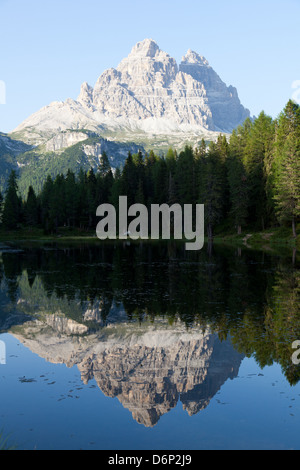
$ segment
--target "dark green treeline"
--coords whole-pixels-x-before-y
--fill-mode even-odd
[[[263,112],[253,122],[249,119],[241,126],[233,132],[229,140],[221,134],[216,142],[205,144],[204,139],[196,150],[189,146],[179,153],[171,149],[163,156],[158,156],[152,151],[145,155],[140,152],[135,155],[129,154],[123,168],[112,172],[107,155],[103,153],[101,165],[95,173],[92,169],[87,173],[81,171],[76,175],[70,171],[55,178],[47,177],[40,194],[36,195],[32,187],[29,188],[27,198],[22,201],[18,193],[17,176],[15,172],[11,173],[5,197],[0,196],[0,203],[2,226],[5,230],[13,230],[24,227],[42,227],[46,233],[56,233],[59,227],[79,228],[83,230],[94,230],[97,224],[96,209],[102,203],[112,203],[117,209],[120,195],[128,197],[128,205],[136,203],[145,204],[149,209],[151,204],[204,204],[207,234],[211,238],[215,232],[241,232],[247,230],[263,230],[269,227],[279,225],[287,225],[291,227],[295,238],[297,225],[300,215],[300,107],[290,100],[278,118],[274,120]]]

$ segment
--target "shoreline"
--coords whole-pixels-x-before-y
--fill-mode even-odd
[[[262,231],[257,232],[253,231],[248,231],[239,235],[231,233],[216,234],[212,240],[212,244],[221,245],[225,245],[238,248],[247,248],[251,250],[261,250],[271,252],[280,250],[285,251],[300,251],[300,237],[293,238],[291,230],[281,227],[277,227]],[[167,242],[167,240],[153,240],[150,238],[147,240],[132,240],[129,236],[127,240],[115,239],[117,240],[99,240],[95,232],[66,231],[65,229],[60,229],[57,235],[45,235],[42,229],[34,229],[32,230],[23,230],[4,233],[0,231],[0,243],[23,243],[27,242],[38,243],[51,243],[55,242],[70,243],[82,242],[93,243],[128,243],[126,242],[135,243],[139,242],[157,244],[163,242]],[[181,239],[183,240],[169,240],[178,243],[184,243],[189,240]],[[207,236],[205,239],[205,245],[210,244]]]

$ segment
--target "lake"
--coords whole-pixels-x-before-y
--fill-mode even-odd
[[[275,254],[217,245],[210,250],[206,247],[199,252],[186,252],[180,243],[49,243],[40,244],[27,242],[22,244],[1,244],[0,252],[0,433],[20,450],[77,449],[135,450],[254,449],[300,449],[300,365],[293,359],[293,343],[300,339],[300,263],[289,253]]]

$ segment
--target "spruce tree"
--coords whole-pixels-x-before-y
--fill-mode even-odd
[[[113,177],[113,182],[110,193],[109,201],[115,208],[118,215],[119,203],[119,198],[122,194],[121,193],[121,172],[120,168],[117,168]]]
[[[2,223],[3,209],[4,205],[4,201],[1,191],[0,194],[0,227]]]
[[[158,204],[162,204],[166,203],[168,188],[168,178],[167,165],[164,157],[159,157],[156,161],[153,167],[153,172],[154,192],[153,203]]]
[[[292,225],[293,236],[297,237],[296,228],[296,223],[300,216],[300,106],[290,100],[279,118],[277,133],[277,140],[275,146],[275,175],[274,180],[275,194],[274,198],[276,207],[276,211],[278,219],[281,223],[288,222]]]
[[[96,210],[98,206],[97,201],[97,180],[93,169],[92,168],[88,171],[87,178],[87,197],[88,219],[88,227],[91,228],[96,225]]]
[[[65,193],[65,178],[63,174],[57,175],[55,179],[53,184],[52,193],[50,198],[49,211],[50,224],[53,229],[57,232],[59,226],[65,225],[67,217],[66,216]]]
[[[78,206],[79,198],[76,181],[75,175],[72,171],[68,170],[65,180],[65,200],[66,218],[68,227],[74,227],[75,225],[78,212]]]
[[[175,182],[178,196],[178,201],[181,205],[186,204],[192,204],[196,199],[196,170],[193,151],[192,147],[186,146],[184,150],[180,153],[176,162]]]
[[[34,190],[32,186],[30,186],[28,191],[27,200],[26,200],[24,212],[25,212],[25,221],[27,226],[32,227],[36,227],[38,224],[38,203],[36,195]]]
[[[233,154],[228,158],[227,165],[228,173],[229,193],[230,209],[228,214],[232,219],[238,234],[241,234],[243,228],[246,224],[248,216],[249,196],[248,184],[246,171],[243,163],[238,155]]]
[[[3,222],[3,228],[12,230],[17,229],[20,223],[21,209],[21,201],[18,195],[18,188],[16,171],[12,170],[9,177],[7,189],[5,199],[2,222]]]
[[[44,229],[46,233],[51,232],[53,228],[51,224],[50,215],[50,208],[51,200],[53,192],[53,181],[50,175],[48,175],[46,180],[43,186],[39,199],[40,199],[41,213],[41,221]]]
[[[127,196],[128,200],[128,206],[133,205],[135,201],[136,183],[137,185],[136,176],[136,169],[131,152],[129,152],[126,160],[124,166],[121,179],[121,186],[122,196]]]
[[[244,164],[247,171],[249,194],[249,222],[255,227],[264,229],[267,221],[268,203],[266,186],[267,180],[267,161],[274,137],[274,127],[272,118],[262,112],[252,125],[250,131],[247,136],[247,140],[244,151]]]
[[[212,142],[209,146],[208,155],[204,158],[201,173],[201,184],[199,188],[199,202],[205,206],[205,219],[208,237],[209,239],[213,239],[213,231],[217,224],[221,222],[224,208],[224,186],[223,188],[224,174],[225,169],[223,161],[216,144]]]
[[[109,159],[106,152],[104,151],[103,151],[100,157],[100,163],[98,167],[98,173],[102,176],[100,177],[105,177],[111,170],[111,165],[110,167]]]

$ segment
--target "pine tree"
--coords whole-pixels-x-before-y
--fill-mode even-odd
[[[204,159],[201,173],[201,184],[199,188],[199,202],[205,206],[205,218],[209,240],[213,238],[213,231],[217,224],[221,222],[224,208],[224,189],[223,185],[225,168],[221,156],[218,151],[217,145],[214,143],[210,143],[208,153]]]
[[[97,180],[93,169],[92,168],[88,171],[87,178],[87,198],[88,220],[88,227],[91,228],[96,225],[96,210],[98,205],[97,202]]]
[[[67,217],[66,216],[65,191],[65,179],[64,175],[58,175],[55,179],[53,184],[52,193],[50,198],[49,211],[50,226],[57,232],[59,226],[65,225]]]
[[[27,199],[25,205],[25,220],[26,224],[30,227],[36,227],[38,224],[38,203],[36,195],[32,186],[30,186],[28,192]]]
[[[157,160],[157,158],[154,153],[152,149],[145,159],[145,192],[146,204],[149,209],[152,203],[153,203],[154,197],[154,168],[156,164]]]
[[[75,174],[69,170],[68,171],[65,180],[65,198],[66,218],[68,227],[74,227],[75,225],[78,212],[78,206],[79,198],[76,181]]]
[[[132,154],[129,152],[126,160],[124,166],[121,179],[121,186],[122,196],[127,196],[128,200],[128,206],[133,205],[135,200],[136,184],[136,168],[133,159]]]
[[[84,172],[82,168],[81,168],[79,172],[77,180],[78,196],[78,220],[79,228],[82,229],[86,227],[87,227],[89,221],[88,210],[87,186],[87,174]]]
[[[111,165],[110,167],[109,159],[106,152],[104,151],[103,151],[101,156],[100,157],[100,163],[98,169],[98,173],[102,176],[100,177],[105,177],[111,170]]]
[[[43,186],[39,199],[40,199],[41,213],[41,221],[43,226],[46,233],[51,232],[53,228],[51,224],[50,217],[50,208],[51,200],[53,192],[53,181],[50,175],[49,174]]]
[[[168,180],[167,165],[164,157],[159,157],[156,161],[153,167],[152,177],[154,184],[154,189],[153,204],[161,204],[166,203],[167,194],[168,190]]]
[[[274,197],[278,219],[281,223],[288,222],[292,225],[293,236],[297,237],[296,228],[296,223],[300,216],[300,106],[290,100],[279,119],[277,133],[277,138],[275,152],[275,176],[274,181],[275,193]]]
[[[180,152],[176,164],[175,181],[179,203],[182,205],[185,204],[193,204],[196,199],[196,170],[193,151],[192,147],[186,146],[184,151]]]
[[[247,136],[247,140],[244,151],[244,164],[247,171],[248,178],[249,198],[249,221],[252,225],[264,229],[266,224],[266,219],[268,215],[268,202],[266,184],[267,186],[267,159],[273,143],[274,135],[274,126],[272,118],[262,112],[252,125]]]
[[[230,208],[229,213],[237,230],[237,234],[241,234],[243,225],[245,227],[248,218],[249,194],[247,176],[245,168],[241,160],[238,155],[232,154],[228,159],[227,164],[228,174],[229,192]]]
[[[109,200],[109,201],[115,208],[118,214],[119,201],[119,197],[123,194],[121,194],[121,169],[117,168],[113,177],[113,183],[111,189]]]
[[[175,175],[176,167],[176,152],[171,148],[169,148],[165,158],[167,166],[168,174],[172,173],[170,174],[173,176]]]
[[[1,191],[0,194],[0,226],[2,223],[3,210],[4,206],[4,201]]]
[[[135,199],[135,203],[140,204],[145,204],[145,199],[143,185],[143,181],[140,179],[138,182],[136,194]]]
[[[135,192],[134,201],[137,203],[144,204],[145,202],[145,171],[144,160],[142,152],[139,149],[138,154],[137,154],[133,157],[133,161],[135,166],[136,184],[135,182],[136,189]]]
[[[9,177],[7,190],[6,192],[4,208],[3,213],[3,218],[2,220],[4,229],[10,229],[12,230],[17,229],[20,223],[21,209],[21,201],[18,195],[18,188],[16,171],[12,170]]]

